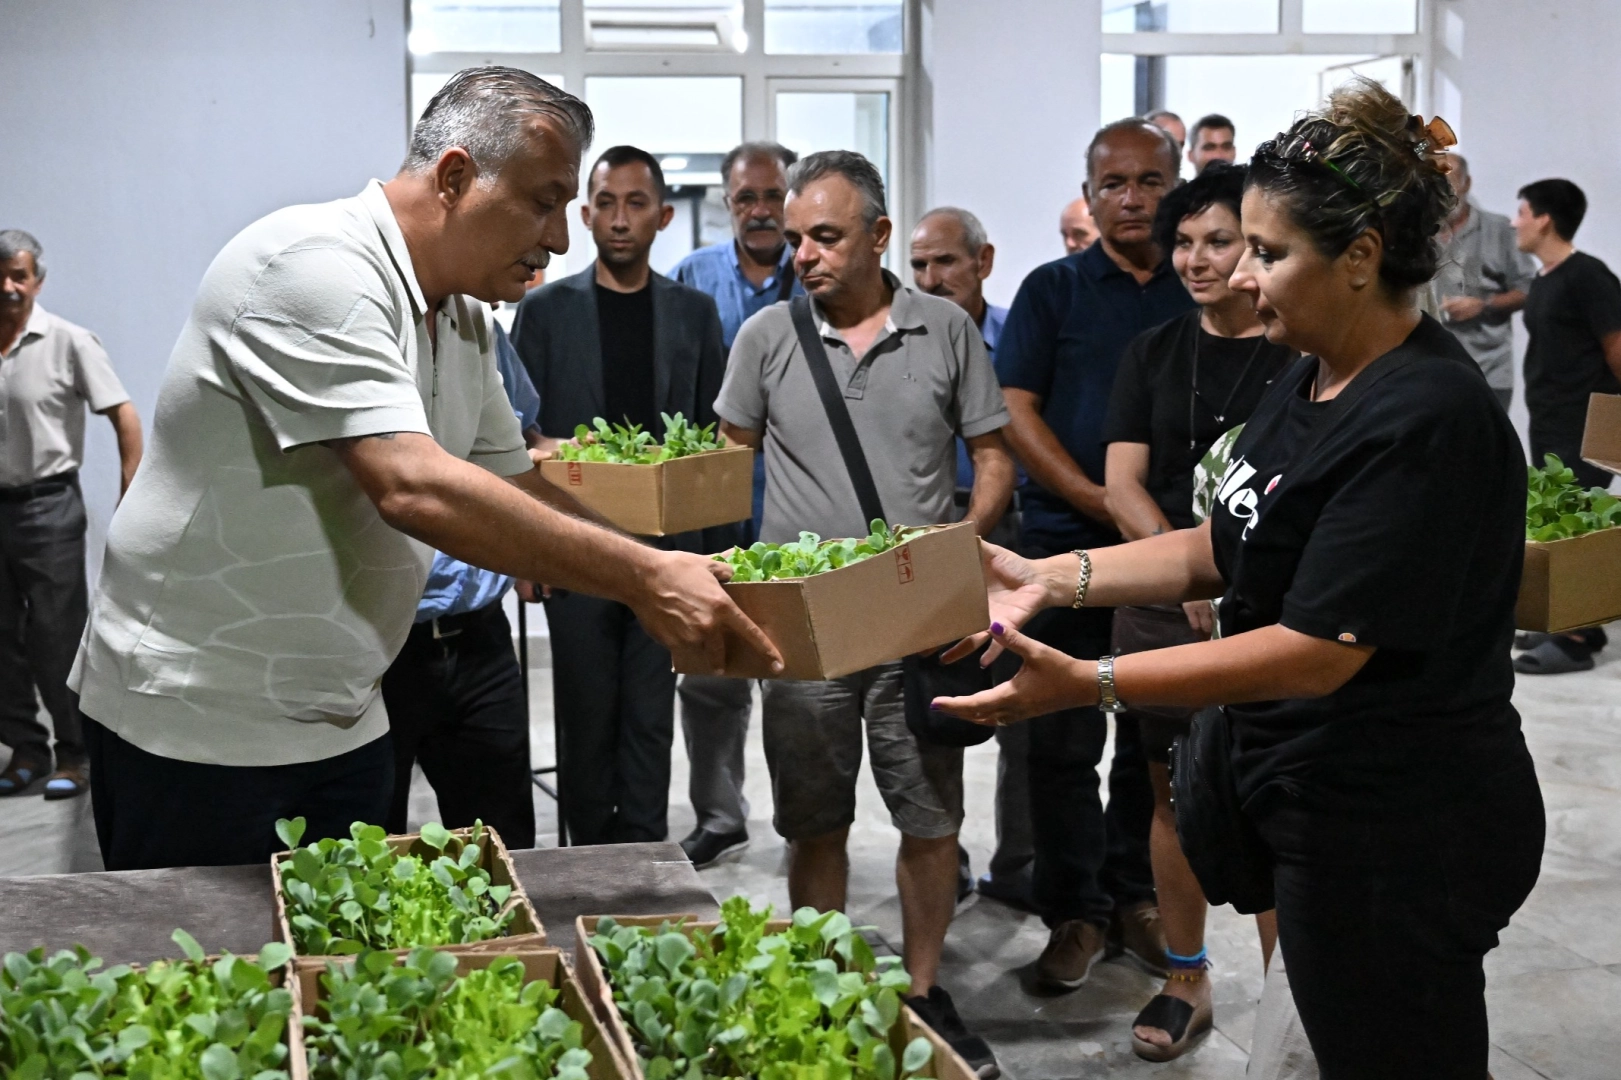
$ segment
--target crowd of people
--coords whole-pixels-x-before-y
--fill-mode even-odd
[[[275,848],[274,819],[301,813],[314,839],[365,818],[403,831],[413,765],[422,767],[446,824],[492,823],[513,847],[535,843],[526,695],[501,600],[511,588],[548,615],[557,724],[559,832],[579,845],[666,839],[677,706],[691,768],[689,858],[706,867],[749,844],[743,751],[756,695],[792,904],[843,908],[857,777],[864,752],[899,838],[895,868],[913,1005],[986,1078],[995,1055],[958,1017],[939,967],[956,906],[973,891],[1040,915],[1051,931],[1035,972],[1055,992],[1083,986],[1100,960],[1123,955],[1166,980],[1132,1025],[1138,1054],[1167,1062],[1192,1048],[1214,1023],[1204,932],[1211,854],[1180,839],[1171,761],[1191,739],[1221,739],[1239,810],[1230,840],[1263,863],[1254,904],[1266,963],[1280,944],[1303,1027],[1326,1076],[1474,1077],[1486,1072],[1482,958],[1537,878],[1542,803],[1509,697],[1514,676],[1591,668],[1603,631],[1512,638],[1526,460],[1506,414],[1515,382],[1511,314],[1524,311],[1532,460],[1555,452],[1593,484],[1577,451],[1588,393],[1621,393],[1621,282],[1573,243],[1586,200],[1568,179],[1527,184],[1513,221],[1479,207],[1445,125],[1425,125],[1374,84],[1355,84],[1238,163],[1233,122],[1213,112],[1190,127],[1170,112],[1106,124],[1089,143],[1081,195],[1060,213],[1064,256],[1027,272],[1009,309],[985,298],[997,250],[969,208],[932,208],[903,242],[909,282],[884,267],[895,237],[881,173],[860,154],[743,143],[720,168],[734,236],[656,273],[650,251],[674,214],[658,157],[633,146],[610,146],[582,170],[593,124],[585,105],[525,72],[482,67],[452,77],[424,111],[400,174],[347,200],[280,211],[246,228],[211,265],[165,378],[144,463],[139,421],[95,336],[41,309],[44,251],[26,232],[0,232],[0,737],[12,751],[0,795],[91,796],[108,869],[257,862]],[[720,676],[727,637],[774,660],[775,649],[727,597],[706,554],[759,540],[866,534],[862,474],[892,523],[970,521],[983,540],[994,626],[953,650],[989,667],[991,689],[934,707],[996,728],[996,852],[977,880],[958,841],[964,807],[963,752],[909,726],[899,661],[826,682]],[[645,543],[625,538],[540,475],[537,465],[597,416],[655,431],[676,411],[758,451],[754,519]],[[96,603],[87,604],[80,468],[86,407],[116,428],[127,495],[113,521]],[[580,272],[541,284],[584,176],[579,211],[596,251]],[[839,401],[862,449],[859,466],[834,434]],[[510,337],[489,311],[496,301],[517,304]],[[1098,772],[1113,728],[1106,801]]]

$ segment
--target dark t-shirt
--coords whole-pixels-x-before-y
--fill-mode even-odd
[[[1098,241],[1084,251],[1036,268],[1022,282],[997,344],[997,368],[1003,387],[1030,391],[1042,399],[1041,415],[1066,450],[1092,481],[1101,484],[1104,478],[1103,426],[1117,366],[1126,346],[1139,334],[1195,307],[1167,260],[1145,285],[1117,266]],[[1029,479],[1021,486],[1022,528],[1027,546],[1055,551],[1117,543],[1120,537],[1112,527],[1093,520]]]
[[[633,293],[621,293],[596,284],[595,288],[603,369],[606,417],[612,423],[634,423],[662,439],[663,433],[655,398],[653,305],[651,287],[645,287]]]
[[[1208,333],[1200,325],[1202,312],[1196,309],[1138,337],[1128,346],[1117,371],[1103,434],[1104,443],[1123,442],[1147,444],[1151,450],[1146,489],[1174,528],[1193,528],[1192,490],[1194,469],[1216,438],[1247,420],[1275,377],[1297,356],[1293,349],[1269,342],[1265,337],[1225,338]]]
[[[1605,360],[1602,338],[1621,329],[1621,283],[1601,260],[1582,252],[1574,252],[1552,270],[1533,278],[1523,311],[1529,338],[1524,367],[1527,405],[1534,419],[1562,428],[1574,423],[1578,441],[1591,392],[1621,394],[1621,386]]]
[[[1448,790],[1450,782],[1519,743],[1519,720],[1509,701],[1514,682],[1509,653],[1523,552],[1526,465],[1519,439],[1467,351],[1427,315],[1397,353],[1418,359],[1378,379],[1343,411],[1308,399],[1318,360],[1305,356],[1281,374],[1244,428],[1210,520],[1215,561],[1228,587],[1219,611],[1225,636],[1275,624],[1318,638],[1375,646],[1377,650],[1354,678],[1325,698],[1230,705],[1240,794],[1246,798],[1273,784],[1314,803],[1372,808]]]

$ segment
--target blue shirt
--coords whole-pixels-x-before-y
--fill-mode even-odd
[[[416,622],[477,610],[499,601],[513,582],[513,578],[475,567],[437,551],[416,614]],[[524,431],[537,425],[541,398],[503,328],[493,323],[496,336],[496,363],[504,388]]]
[[[1042,416],[1067,452],[1094,482],[1104,481],[1104,425],[1117,366],[1126,347],[1136,336],[1196,306],[1166,260],[1145,285],[1117,266],[1098,241],[1084,251],[1044,265],[1030,273],[1020,287],[999,338],[996,363],[1002,386],[1035,393],[1042,400]],[[1118,542],[1116,530],[1085,515],[1028,478],[1021,486],[1022,528],[1027,546],[1054,551]]]
[[[1000,373],[996,345],[1008,314],[1008,309],[986,303],[983,325],[979,327],[993,366]],[[959,438],[956,488],[963,490],[972,490],[974,474],[970,456],[965,442]]]
[[[723,345],[729,350],[740,327],[750,316],[780,300],[780,283],[783,272],[791,273],[793,249],[784,243],[776,272],[757,287],[747,278],[740,264],[736,240],[697,249],[682,260],[669,275],[677,281],[706,293],[715,300],[722,325]],[[805,295],[802,286],[795,280],[790,290],[790,296]]]

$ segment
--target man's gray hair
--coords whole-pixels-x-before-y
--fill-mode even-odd
[[[811,183],[831,175],[841,176],[857,188],[863,197],[863,224],[870,231],[880,217],[887,216],[884,184],[880,171],[866,158],[857,152],[841,150],[830,150],[810,154],[800,160],[789,169],[787,176],[789,194],[798,196]]]
[[[934,217],[947,217],[957,222],[960,227],[965,248],[971,257],[977,257],[988,242],[988,235],[983,225],[976,215],[965,209],[952,206],[942,206],[928,211],[921,217],[920,223]]]
[[[6,262],[25,252],[32,256],[36,278],[43,278],[45,274],[42,247],[33,235],[20,229],[0,230],[0,262]]]
[[[452,76],[430,101],[414,128],[402,172],[419,173],[432,169],[446,151],[457,146],[466,151],[480,171],[480,182],[488,184],[523,145],[529,121],[537,117],[549,120],[584,153],[594,136],[594,121],[589,107],[582,101],[525,70],[501,66],[468,67]]]
[[[748,141],[736,146],[725,155],[721,163],[720,170],[723,185],[729,186],[733,168],[740,160],[775,159],[785,171],[792,167],[798,160],[798,155],[793,151],[775,142],[767,141]]]

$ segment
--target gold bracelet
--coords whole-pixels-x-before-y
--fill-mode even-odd
[[[1088,550],[1076,549],[1073,553],[1079,558],[1080,566],[1072,608],[1078,609],[1082,607],[1090,582],[1092,574],[1092,565]]]

